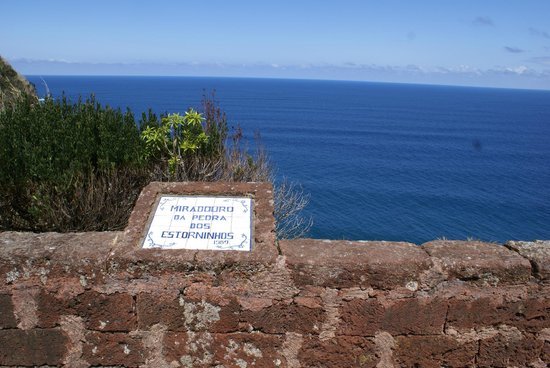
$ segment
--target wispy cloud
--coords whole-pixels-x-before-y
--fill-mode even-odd
[[[505,74],[527,75],[534,75],[535,73],[533,70],[523,65],[519,65],[521,66],[511,67],[507,67],[499,69],[495,69],[494,72],[499,72]]]
[[[494,21],[493,23],[492,19],[487,16],[479,16],[472,20],[472,24],[476,26],[494,26]]]
[[[504,50],[511,53],[522,53],[526,51],[517,47],[503,46]]]
[[[326,63],[284,64],[261,62],[240,64],[222,63],[210,63],[182,61],[169,63],[157,62],[129,62],[107,63],[96,63],[50,59],[44,60],[19,58],[10,60],[11,64],[16,64],[22,67],[31,66],[38,66],[42,67],[53,66],[83,68],[107,68],[112,67],[130,71],[141,71],[143,67],[152,70],[166,68],[188,70],[195,68],[219,68],[237,70],[251,68],[257,68],[265,70],[348,70],[379,71],[397,73],[428,74],[436,74],[479,75],[499,73],[531,74],[536,75],[547,75],[550,71],[539,72],[525,66],[502,66],[486,69],[482,69],[467,65],[462,65],[447,67],[438,66],[430,67],[413,64],[402,65],[378,64],[369,64],[350,62],[340,64]],[[528,59],[527,61],[546,65],[550,64],[550,56],[542,56]],[[514,53],[524,52],[524,50],[513,47],[504,47],[508,51]]]
[[[550,56],[542,56],[538,57],[534,57],[529,59],[528,61],[534,63],[547,66],[550,66]]]
[[[529,33],[534,36],[542,37],[548,39],[550,39],[550,34],[547,32],[543,30],[531,27],[530,29],[529,27]]]
[[[334,64],[330,63],[280,64],[264,62],[242,64],[222,63],[209,63],[186,61],[168,63],[156,62],[98,63],[52,60],[10,59],[11,64],[24,74],[34,75],[168,75],[234,77],[244,77],[318,79],[329,79],[410,83],[446,84],[550,89],[550,57],[537,57],[525,61],[533,64],[532,67],[527,65],[506,65],[489,68],[480,68],[469,65],[442,66],[375,64],[356,63],[352,62]]]

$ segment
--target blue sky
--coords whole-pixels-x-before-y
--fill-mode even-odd
[[[333,79],[550,89],[550,0],[433,0],[429,1],[395,0],[319,0],[267,1],[229,0],[148,1],[130,0],[60,1],[2,0],[1,7],[4,14],[0,23],[0,53],[24,74],[181,75]]]

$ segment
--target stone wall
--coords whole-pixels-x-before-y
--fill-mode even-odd
[[[181,184],[152,184],[143,191],[125,232],[42,234],[8,232],[0,233],[0,366],[240,367],[546,367],[550,359],[550,242],[509,242],[506,246],[472,241],[435,241],[420,245],[400,242],[355,242],[305,239],[275,242],[271,188],[264,184]],[[156,195],[160,193],[247,194],[255,197],[255,241],[253,252],[139,249],[138,241]]]

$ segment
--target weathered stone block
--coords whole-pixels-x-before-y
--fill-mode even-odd
[[[163,344],[163,357],[166,362],[175,366],[194,367],[206,366],[211,367],[217,366],[232,367],[287,367],[282,351],[283,340],[281,336],[258,333],[211,334],[206,332],[199,333],[189,332],[167,332],[164,337]]]
[[[536,333],[546,328],[550,328],[550,298],[538,297],[539,298],[532,297],[523,301],[513,303],[511,307],[515,312],[515,318],[512,325],[516,326],[522,330],[529,332]]]
[[[93,291],[87,291],[73,298],[67,299],[61,299],[45,291],[41,291],[36,298],[37,303],[38,327],[49,328],[59,326],[60,317],[63,315],[77,315],[83,318],[87,328],[91,330],[110,331],[131,331],[135,329],[137,325],[137,321],[134,309],[133,296],[123,293],[104,294]]]
[[[283,334],[287,332],[308,333],[317,334],[325,319],[326,315],[323,309],[319,308],[310,308],[294,304],[279,303],[262,309],[258,311],[252,311],[248,310],[241,313],[241,321],[243,325],[248,325],[252,329],[266,333]]]
[[[183,305],[180,305],[180,298],[176,295],[168,294],[159,294],[141,293],[137,295],[136,306],[138,321],[138,329],[145,330],[156,324],[161,323],[173,331],[186,331],[185,318],[183,311]],[[183,304],[183,299],[181,299],[181,304]]]
[[[439,334],[443,332],[447,310],[447,301],[437,298],[407,298],[394,301],[393,303],[385,307],[385,312],[382,321],[382,329],[395,335],[408,334],[422,335]]]
[[[381,303],[375,299],[369,299],[365,300],[359,299],[354,299],[345,303],[344,303],[340,310],[340,319],[341,321],[337,333],[343,335],[374,336],[376,332],[382,330],[381,324],[385,311],[385,309]]]
[[[235,334],[215,334],[213,339],[214,345],[221,348],[215,349],[214,356],[214,363],[222,365],[226,367],[278,367],[288,366],[285,362],[282,352],[283,340],[281,336],[258,333],[251,334],[245,333],[239,333]]]
[[[535,333],[543,329],[550,327],[550,299],[539,299],[531,298],[519,301],[501,303],[489,297],[484,297],[470,300],[451,300],[449,303],[449,310],[447,318],[448,325],[459,329],[466,329],[479,328],[485,326],[493,326],[504,325],[513,326],[525,331]]]
[[[422,246],[437,262],[448,279],[456,279],[493,285],[510,283],[511,284],[525,282],[529,280],[531,275],[531,266],[528,260],[503,246],[491,243],[486,243],[474,241],[441,241],[437,240],[423,244]]]
[[[119,232],[54,233],[0,232],[0,269],[7,268],[11,274],[8,281],[10,283],[20,280],[24,275],[26,279],[33,278],[38,279],[42,282],[46,282],[51,277],[61,277],[68,272],[78,269],[80,273],[85,272],[95,273],[98,278],[103,272],[103,267],[115,240],[118,238]],[[21,265],[25,265],[25,271],[22,270]]]
[[[530,261],[533,267],[533,274],[540,279],[544,281],[550,281],[550,240],[544,241],[536,241],[532,242],[520,241],[509,241],[504,245],[508,248],[515,251]]]
[[[0,365],[9,366],[24,366],[61,365],[66,350],[67,338],[60,330],[52,329],[36,329],[25,331],[17,329],[11,329],[9,330],[0,330]]]
[[[11,328],[17,328],[17,322],[14,315],[13,310],[13,304],[11,299],[11,295],[7,294],[0,294],[0,329]]]
[[[298,239],[289,241],[280,241],[280,247],[297,286],[312,285],[335,288],[364,287],[374,287],[382,289],[389,289],[401,286],[405,286],[410,282],[418,282],[422,273],[432,265],[428,256],[420,247],[410,243],[388,242],[362,242]]]
[[[335,338],[323,341],[314,336],[309,336],[304,339],[302,347],[298,355],[299,362],[305,367],[333,368],[364,367],[362,368],[376,367],[380,360],[377,355],[375,346],[372,340],[363,337],[353,336],[339,336]]]
[[[92,366],[113,366],[136,367],[144,363],[146,358],[143,346],[139,337],[134,336],[124,333],[107,333],[94,331],[86,334],[86,340],[82,349],[82,358]]]
[[[36,297],[38,321],[38,327],[43,328],[52,328],[59,325],[60,317],[65,314],[74,314],[74,310],[69,307],[69,300],[62,300],[57,298],[45,290],[41,290]]]
[[[156,294],[140,293],[137,298],[137,309],[139,329],[147,329],[154,325],[159,323],[167,327],[168,331],[202,331],[207,330],[211,332],[233,332],[239,330],[239,306],[234,300],[222,307],[204,300],[198,301],[189,300],[181,295],[165,294]]]
[[[80,295],[73,301],[74,305],[72,305],[78,315],[84,319],[88,329],[106,331],[131,331],[135,329],[137,324],[136,317],[134,310],[133,296],[123,293],[103,294],[93,291],[89,291]]]
[[[510,367],[515,366],[520,367],[537,366],[530,363],[539,362],[543,346],[542,341],[527,337],[521,339],[511,338],[502,335],[498,335],[491,338],[480,341],[479,356],[477,362],[479,367]]]
[[[449,309],[447,319],[448,326],[461,329],[470,329],[476,327],[489,326],[503,323],[510,320],[513,315],[490,297],[484,297],[471,300],[453,300],[449,301]]]
[[[186,355],[189,355],[190,348],[189,343],[194,343],[194,351],[198,350],[197,340],[193,333],[189,334],[188,332],[177,332],[169,331],[164,334],[163,339],[162,346],[163,358],[167,363],[174,362],[180,364],[180,359]],[[193,341],[190,341],[189,337],[190,335]]]
[[[395,335],[407,334],[424,335],[442,333],[447,309],[447,301],[437,298],[426,298],[420,299],[409,298],[396,300],[387,300],[383,303],[377,299],[355,299],[343,304],[340,313],[341,322],[337,334],[347,335],[374,336],[379,331],[385,331]]]
[[[218,333],[228,333],[245,330],[245,328],[241,322],[241,308],[239,304],[235,299],[231,299],[231,302],[225,305],[217,307],[214,303],[210,305],[215,308],[220,308],[217,312],[220,319],[216,321],[213,319],[209,329],[211,332]]]
[[[452,367],[471,367],[475,366],[475,356],[477,352],[477,343],[471,342],[461,344],[452,338],[444,336],[398,336],[395,340],[395,344],[394,357],[398,367],[424,367],[429,368]]]

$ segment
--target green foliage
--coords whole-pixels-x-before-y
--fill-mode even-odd
[[[179,167],[184,161],[184,156],[192,156],[198,154],[208,152],[208,148],[207,144],[209,140],[204,130],[202,123],[204,119],[202,115],[193,109],[189,109],[184,116],[177,114],[170,114],[162,118],[161,124],[156,126],[152,125],[147,126],[142,133],[142,138],[145,142],[146,146],[145,150],[147,159],[152,157],[167,161],[170,178],[177,178]]]
[[[171,114],[158,117],[151,111],[143,115],[138,125],[129,109],[125,112],[100,105],[93,96],[85,101],[70,102],[65,97],[55,100],[49,98],[39,104],[29,95],[16,101],[13,107],[0,112],[0,230],[47,231],[71,231],[116,230],[124,228],[137,198],[143,187],[151,181],[272,181],[273,175],[265,153],[260,149],[253,155],[243,148],[243,133],[238,127],[229,138],[226,116],[211,97],[204,97],[201,113],[191,108],[183,115]],[[276,210],[277,228],[279,239],[299,234],[307,229],[307,222],[296,219],[297,214],[307,202],[307,197],[290,186],[275,185]]]
[[[28,228],[35,230],[48,229],[49,220],[44,220],[56,200],[76,195],[92,178],[97,178],[107,175],[112,175],[114,171],[124,169],[140,170],[146,163],[143,156],[144,144],[140,137],[133,115],[130,111],[123,112],[102,106],[92,97],[84,102],[71,103],[64,97],[59,100],[47,99],[43,104],[36,104],[28,97],[17,101],[13,108],[0,112],[0,214],[0,225],[4,228]]]
[[[137,130],[133,114],[129,111],[123,112],[102,106],[92,97],[84,102],[80,100],[73,105],[64,97],[59,100],[48,99],[42,104],[32,105],[25,101],[18,103],[14,109],[3,112],[0,116],[0,159],[4,163],[0,169],[0,181],[12,181],[23,183],[29,179],[65,183],[76,174],[101,171],[120,166],[137,166],[143,163],[142,157],[143,143]]]

